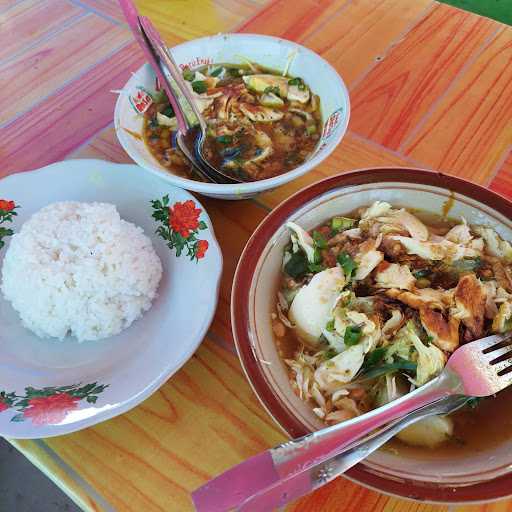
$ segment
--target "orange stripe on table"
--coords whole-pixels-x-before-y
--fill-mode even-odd
[[[507,158],[490,184],[489,188],[511,199],[512,199],[512,148],[509,153]]]
[[[351,129],[363,136],[371,139],[391,149],[397,150],[429,110],[449,88],[468,62],[482,51],[485,43],[497,30],[496,24],[489,19],[475,16],[469,13],[443,5],[439,5],[410,31],[406,39],[399,43],[365,78],[354,90],[351,96],[352,104],[352,114]]]
[[[287,0],[276,0],[269,4],[253,17],[238,28],[240,32],[274,35],[296,41],[301,41],[305,37],[316,29],[326,18],[329,15],[340,9],[340,4],[343,5],[351,0],[340,2],[334,0],[317,1],[311,0],[294,0],[292,7]]]
[[[431,0],[419,0],[404,2],[398,2],[394,0],[353,0],[343,9],[331,16],[321,27],[304,40],[304,44],[314,50],[331,63],[335,67],[349,87],[362,78],[386,53],[393,44],[402,38],[409,27],[425,16],[428,11],[434,4]]]
[[[479,183],[486,183],[499,163],[508,151],[512,136],[512,28],[503,28],[469,68],[464,75],[435,108],[431,116],[404,149],[406,155],[425,162],[436,169],[443,169]]]

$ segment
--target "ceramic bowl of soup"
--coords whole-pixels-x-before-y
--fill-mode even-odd
[[[327,157],[341,140],[347,128],[350,110],[348,91],[335,69],[317,54],[294,42],[268,36],[248,34],[223,34],[190,41],[172,48],[172,53],[194,98],[208,125],[206,153],[213,163],[225,172],[245,182],[234,184],[212,184],[200,180],[175,145],[176,118],[148,63],[136,70],[119,95],[114,114],[116,134],[122,146],[134,161],[147,171],[155,174],[179,187],[221,199],[244,199],[284,184],[310,171]]]
[[[231,305],[233,331],[238,354],[250,384],[266,410],[290,437],[298,437],[331,424],[346,420],[379,406],[367,384],[375,382],[375,369],[391,368],[398,379],[385,377],[393,393],[405,393],[437,375],[456,347],[480,336],[509,329],[501,304],[512,299],[509,279],[512,242],[512,204],[498,194],[461,179],[432,171],[404,168],[379,168],[360,170],[328,178],[302,190],[273,210],[251,237],[241,257],[235,277]],[[510,405],[512,390],[508,389],[461,411],[441,421],[446,437],[428,446],[406,438],[395,440],[346,473],[347,477],[363,485],[403,497],[432,502],[465,503],[499,499],[512,494],[512,415]],[[468,315],[460,314],[464,299],[481,306],[480,319],[470,326]],[[344,350],[366,353],[364,364],[352,368],[342,363]],[[453,341],[439,331],[439,322],[456,322]],[[420,300],[427,300],[438,324],[429,323]],[[471,281],[476,288],[465,298],[459,291]],[[443,250],[444,261],[422,250]],[[297,373],[308,365],[311,371],[297,380]],[[321,276],[330,272],[336,276],[328,282]],[[326,315],[319,326],[315,324],[319,314]],[[315,302],[315,287],[323,295]],[[312,380],[321,394],[312,391]],[[329,372],[339,370],[334,380]],[[292,329],[282,327],[291,320]],[[366,386],[367,402],[361,388]]]

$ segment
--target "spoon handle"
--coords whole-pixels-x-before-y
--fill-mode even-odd
[[[194,115],[197,119],[202,131],[206,132],[206,123],[202,115],[199,110],[191,92],[187,86],[177,65],[172,55],[165,44],[162,40],[160,35],[150,20],[144,16],[139,16],[139,21],[142,28],[151,45],[153,50],[157,55],[164,70],[167,71],[175,82],[179,90],[188,104]]]
[[[142,28],[140,23],[137,9],[131,0],[118,0],[129,26],[135,38],[159,80],[160,84],[164,89],[174,110],[178,126],[178,130],[182,133],[186,133],[188,129],[188,125],[186,119],[172,88],[172,86],[162,70],[158,59]]]

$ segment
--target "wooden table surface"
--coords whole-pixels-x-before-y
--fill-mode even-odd
[[[270,209],[299,188],[331,174],[367,166],[406,165],[445,170],[512,196],[512,27],[428,0],[184,0],[138,0],[140,11],[151,17],[171,45],[187,39],[223,31],[266,33],[294,40],[312,48],[336,67],[350,89],[352,112],[348,133],[333,155],[316,170],[289,185],[249,201],[229,203],[201,198],[211,217],[224,254],[225,266],[218,312],[205,340],[190,362],[149,399],[130,412],[92,428],[66,436],[38,441],[10,441],[86,510],[151,511],[191,511],[190,491],[229,467],[285,438],[259,404],[246,381],[234,352],[228,313],[231,283],[237,260],[248,237]],[[113,124],[114,89],[119,89],[144,60],[114,0],[0,0],[0,175],[37,168],[61,159],[90,157],[119,162],[130,162],[115,138]],[[287,508],[291,511],[405,511],[485,510],[494,512],[512,510],[512,501],[477,507],[450,507],[419,504],[383,496],[341,478]]]

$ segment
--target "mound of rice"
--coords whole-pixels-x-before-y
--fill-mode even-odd
[[[103,203],[60,202],[49,205],[33,215],[12,238],[3,263],[1,288],[5,297],[19,314],[25,326],[41,337],[63,338],[68,335],[76,336],[79,341],[102,339],[119,333],[151,307],[162,273],[161,263],[149,239],[140,228],[121,219],[114,205]]]

